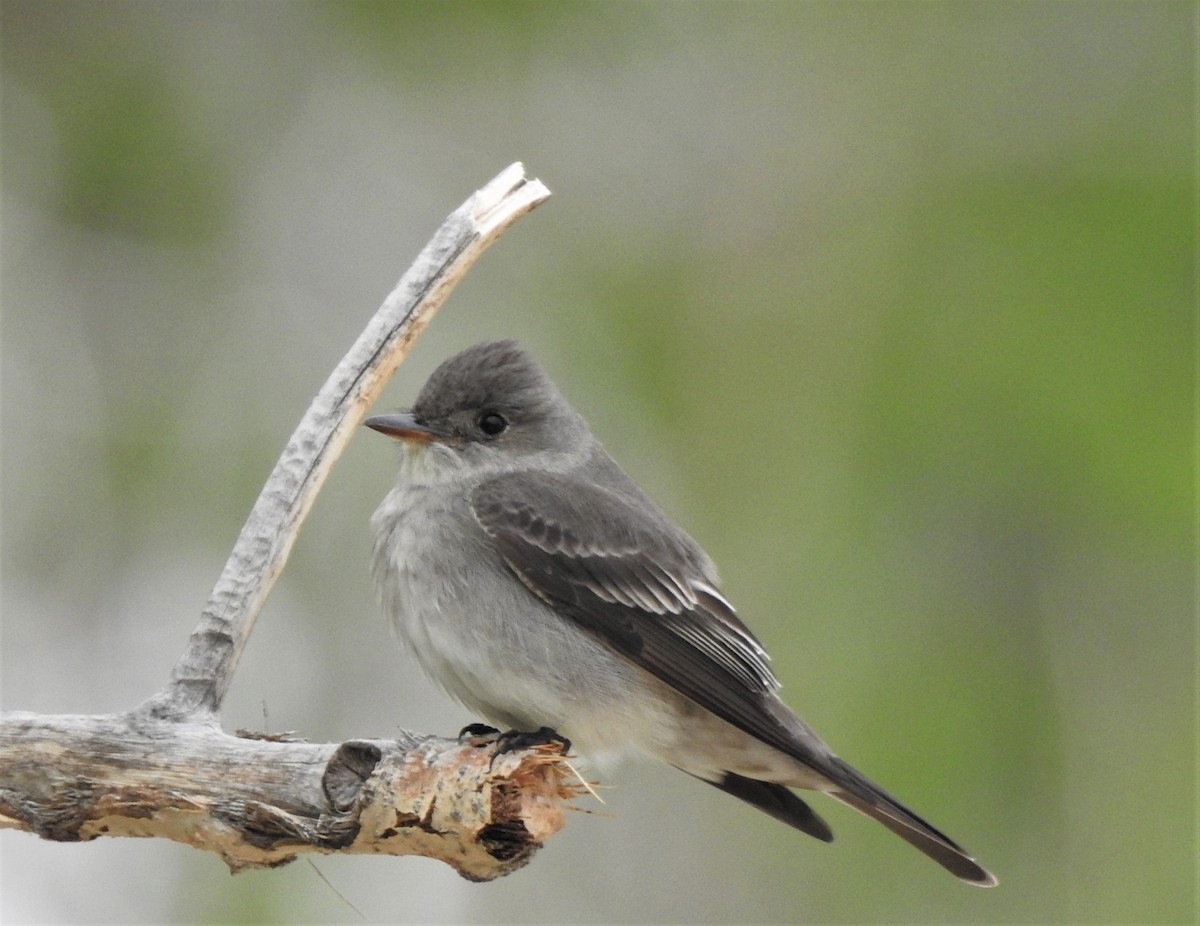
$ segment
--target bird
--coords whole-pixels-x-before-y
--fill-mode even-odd
[[[837,755],[783,700],[765,648],[723,595],[712,559],[620,467],[526,349],[512,339],[476,344],[447,359],[430,375],[409,411],[371,417],[363,423],[401,445],[397,480],[371,518],[374,537],[371,568],[381,604],[399,639],[427,674],[469,710],[512,731],[554,731],[589,759],[652,756],[821,841],[833,841],[832,829],[793,789],[822,792],[882,824],[964,882],[983,887],[999,883],[965,849]]]

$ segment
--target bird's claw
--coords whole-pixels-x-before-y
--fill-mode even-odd
[[[481,723],[473,723],[461,728],[457,738],[459,743],[479,748],[495,744],[495,751],[491,760],[493,764],[496,759],[510,752],[533,749],[543,746],[556,746],[561,755],[567,755],[571,748],[571,742],[551,728],[544,726],[534,732],[514,730],[502,732],[495,728]]]
[[[544,745],[557,745],[564,755],[570,752],[571,742],[551,728],[544,726],[534,732],[511,730],[499,735],[496,756],[510,752],[525,749],[529,749]]]
[[[564,755],[571,751],[571,741],[549,727],[543,727],[535,732],[531,733],[526,730],[511,729],[499,735],[496,742],[496,753],[492,758],[493,763],[503,754],[520,750],[530,750],[539,746],[557,746],[559,752]]]
[[[473,723],[465,726],[460,730],[457,738],[460,744],[469,744],[477,746],[488,745],[503,736],[497,728],[481,723]]]

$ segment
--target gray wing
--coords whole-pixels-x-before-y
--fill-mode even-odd
[[[765,651],[714,586],[708,559],[685,534],[663,531],[653,503],[563,476],[512,474],[485,481],[470,498],[476,518],[515,573],[532,592],[589,632],[710,712],[818,771],[836,785],[833,796],[879,821],[964,880],[986,885],[997,883],[961,847],[849,765],[827,752],[816,754],[795,719],[774,694],[779,685],[769,667]],[[830,828],[785,786],[728,773],[713,785],[818,838],[831,840]]]
[[[606,488],[559,475],[518,473],[493,478],[480,485],[470,498],[476,518],[515,573],[532,592],[597,637],[712,713],[804,762],[815,758],[775,714],[777,682],[763,647],[713,585],[707,557],[683,532],[662,530],[657,510]]]

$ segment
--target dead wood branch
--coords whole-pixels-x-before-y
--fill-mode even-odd
[[[321,745],[273,737],[233,736],[220,731],[218,712],[254,623],[325,478],[366,411],[455,284],[503,230],[550,195],[517,164],[505,170],[448,217],[317,394],[289,441],[249,516],[207,605],[163,691],[125,714],[45,716],[21,712],[0,713],[0,827],[21,829],[57,841],[86,841],[102,835],[164,837],[217,853],[234,870],[282,865],[304,852],[418,854],[443,859],[471,880],[492,879],[520,867],[563,823],[562,800],[573,792],[562,784],[562,755],[550,746],[498,754],[493,739],[458,741],[419,736]]]

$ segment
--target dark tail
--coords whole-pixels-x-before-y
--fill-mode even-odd
[[[771,816],[822,841],[829,842],[833,841],[832,829],[807,804],[784,785],[744,777],[727,771],[722,779],[714,781],[704,778],[700,779],[750,804]]]
[[[827,792],[832,796],[882,824],[962,880],[981,887],[990,887],[998,884],[997,879],[980,865],[958,844],[907,808],[872,781],[839,758],[831,757],[828,768],[822,768],[822,774],[828,775],[837,788]]]

